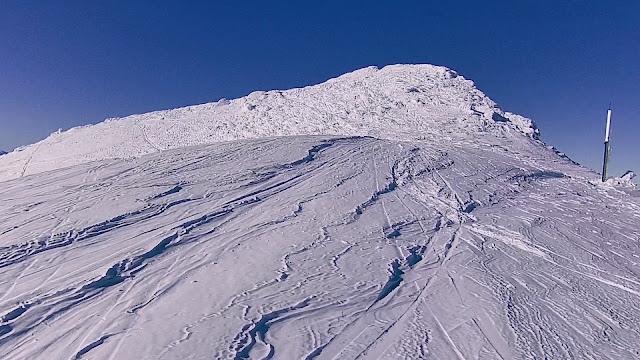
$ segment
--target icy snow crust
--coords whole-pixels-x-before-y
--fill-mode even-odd
[[[259,91],[235,100],[221,100],[217,102],[108,120],[97,125],[74,128],[65,132],[56,132],[41,142],[18,149],[0,159],[0,181],[91,161],[112,158],[131,158],[158,151],[186,146],[249,138],[294,135],[364,135],[387,139],[444,139],[467,138],[478,132],[504,133],[515,130],[534,137],[537,131],[530,119],[501,111],[494,102],[474,87],[473,82],[444,67],[428,65],[394,65],[382,68],[370,67],[355,71],[315,86],[284,91]]]
[[[632,182],[600,182],[597,176],[535,139],[536,131],[529,119],[501,111],[467,81],[445,68],[426,66],[393,66],[378,70],[370,67],[310,88],[252,94],[241,99],[119,119],[55,134],[42,142],[1,157],[0,200],[0,359],[9,359],[497,359],[640,359],[640,198]],[[283,134],[296,136],[238,140],[188,147],[181,145]],[[303,135],[326,132],[338,135]]]

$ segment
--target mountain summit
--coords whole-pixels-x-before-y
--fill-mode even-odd
[[[127,117],[59,133],[0,158],[0,173],[5,178],[25,177],[0,182],[0,359],[542,359],[640,359],[640,199],[629,175],[602,184],[597,174],[571,161],[537,139],[537,130],[531,120],[503,111],[469,82],[447,68],[422,65],[363,69],[309,88],[254,93],[239,99]]]
[[[257,91],[236,100],[223,99],[217,102],[106,120],[98,125],[78,127],[65,132],[55,132],[44,140],[32,145],[19,148],[0,160],[0,181],[91,161],[112,158],[131,158],[158,151],[187,146],[250,138],[299,135],[324,135],[369,136],[384,139],[407,140],[427,139],[442,142],[454,139],[462,140],[490,134],[499,137],[521,135],[535,138],[539,132],[531,120],[502,110],[470,81],[448,68],[430,65],[391,65],[383,68],[367,67],[327,81],[318,85],[282,91]]]

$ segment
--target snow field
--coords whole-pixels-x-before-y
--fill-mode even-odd
[[[592,183],[598,176],[560,157],[535,140],[522,136],[505,139],[489,133],[472,138],[441,142],[383,140],[367,137],[300,136],[238,141],[170,150],[133,159],[91,162],[3,182],[0,191],[0,355],[3,359],[76,358],[314,359],[489,358],[639,358],[639,324],[640,201],[615,187]]]

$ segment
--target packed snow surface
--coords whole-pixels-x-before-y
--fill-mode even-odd
[[[15,160],[21,151],[33,155],[23,177],[0,183],[0,359],[219,359],[628,359],[640,357],[640,200],[633,184],[601,183],[598,175],[566,159],[535,138],[535,128],[526,119],[503,113],[489,103],[485,115],[471,114],[452,94],[437,113],[414,113],[424,128],[393,127],[391,119],[408,120],[402,117],[367,121],[380,125],[378,137],[341,135],[269,137],[177,148],[158,152],[110,129],[145,123],[142,115],[57,134],[44,141],[5,156]],[[88,162],[83,152],[63,141],[78,141],[99,151],[122,144],[122,159],[109,159],[111,153],[101,153],[102,160]],[[378,101],[382,91],[394,91],[373,82],[352,91],[357,95],[376,88],[361,101]],[[406,67],[408,75],[393,67],[345,75],[346,79],[393,70],[403,80],[419,67]],[[35,160],[39,152],[76,165],[45,170],[46,160]],[[181,145],[159,135],[145,135],[162,150]],[[348,108],[344,103],[324,103],[320,98],[330,93],[317,92],[314,107]],[[280,118],[278,124],[297,120],[307,125],[323,112],[303,118]],[[441,82],[458,79],[443,69]],[[12,163],[2,163],[0,170],[14,169]],[[255,118],[256,130],[268,128]],[[423,67],[436,74],[442,68]],[[341,82],[342,77],[317,86]]]

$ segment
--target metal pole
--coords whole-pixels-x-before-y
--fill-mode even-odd
[[[610,151],[610,138],[611,116],[611,103],[607,113],[607,120],[606,127],[605,140],[604,145],[605,145],[603,165],[602,178],[602,182],[605,182],[607,179],[607,171],[609,159]]]
[[[603,165],[602,178],[602,182],[605,182],[607,179],[607,171],[609,159],[610,145],[609,141],[605,142],[604,158]]]

